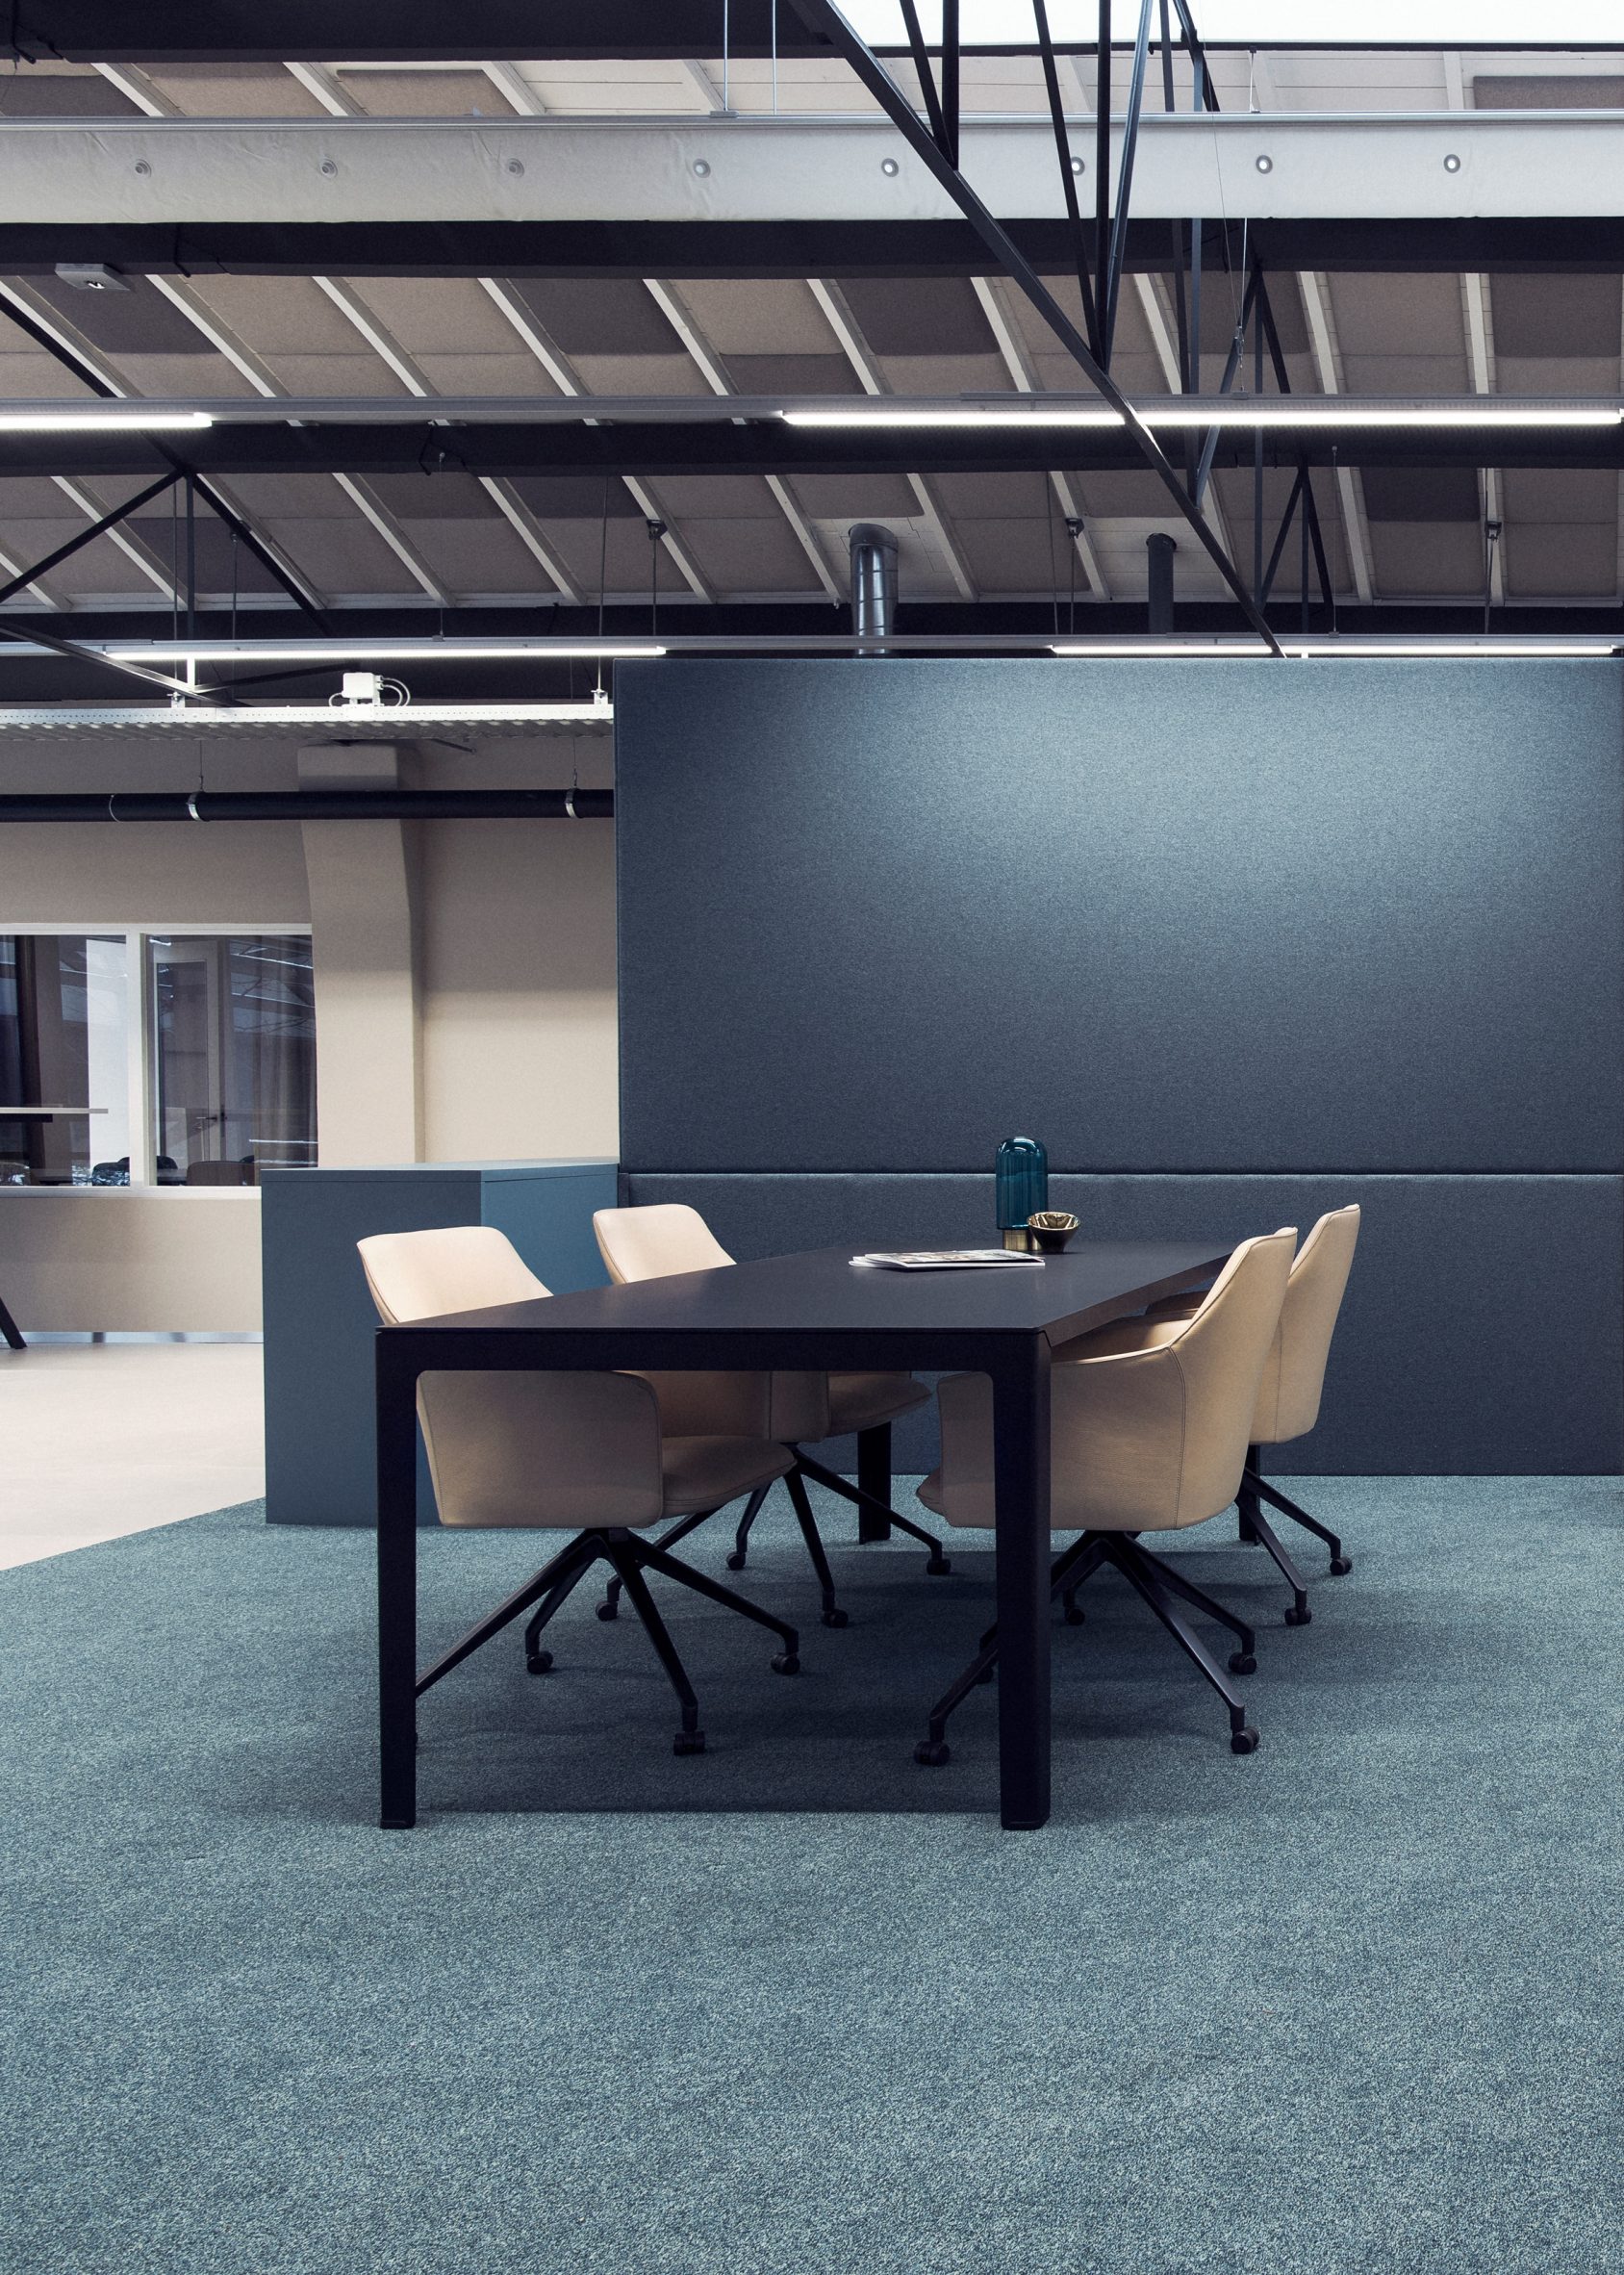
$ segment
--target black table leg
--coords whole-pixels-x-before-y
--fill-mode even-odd
[[[12,1348],[20,1350],[27,1347],[23,1337],[4,1303],[0,1300],[0,1336]]]
[[[857,1433],[857,1483],[860,1490],[889,1507],[892,1498],[891,1424],[881,1423]],[[859,1543],[882,1542],[892,1538],[892,1525],[867,1506],[859,1508]]]
[[[1047,1822],[1050,1811],[1050,1351],[1041,1334],[1021,1353],[1010,1352],[992,1374],[994,1389],[997,1615],[1000,1648],[999,1709],[1002,1824],[1005,1829],[1036,1829]]]
[[[377,1348],[377,1468],[378,1656],[380,1728],[380,1825],[389,1829],[407,1829],[416,1824],[416,1610],[417,1535],[416,1367],[380,1336]]]

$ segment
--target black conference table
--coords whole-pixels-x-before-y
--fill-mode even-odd
[[[403,1829],[416,1824],[416,1382],[425,1370],[905,1369],[985,1372],[994,1390],[997,1617],[1001,1641],[999,1714],[1002,1825],[1011,1830],[1042,1828],[1050,1813],[1050,1552],[1049,1381],[1051,1349],[1060,1342],[1215,1275],[1229,1250],[1196,1242],[1083,1241],[1033,1267],[908,1273],[853,1266],[846,1245],[379,1328],[376,1342],[381,1826]]]

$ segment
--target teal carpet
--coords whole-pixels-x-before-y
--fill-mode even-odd
[[[369,1537],[266,1529],[244,1508],[0,1574],[0,2268],[13,2275],[1589,2275],[1624,2268],[1619,1516],[1617,1480],[1336,1480],[1303,1490],[1348,1536],[1354,1574],[1314,1584],[1314,1624],[1288,1631],[1273,1569],[1219,1522],[1180,1545],[1189,1572],[1263,1623],[1251,1697],[1261,1751],[1231,1757],[1223,1712],[1117,1579],[1091,1584],[1085,1628],[1056,1631],[1056,1818],[1041,1835],[1002,1836],[992,1817],[996,1694],[977,1692],[956,1722],[950,1768],[912,1764],[923,1709],[989,1614],[985,1544],[955,1541],[953,1576],[929,1581],[911,1550],[837,1548],[849,1631],[818,1626],[798,1544],[775,1522],[743,1584],[805,1620],[803,1675],[775,1677],[755,1631],[664,1592],[699,1687],[710,1751],[674,1760],[670,1699],[633,1622],[599,1624],[584,1589],[556,1625],[557,1673],[530,1680],[506,1638],[424,1702],[423,1827],[408,1835],[374,1829]],[[425,1651],[539,1563],[532,1538],[431,1536],[423,1543]]]

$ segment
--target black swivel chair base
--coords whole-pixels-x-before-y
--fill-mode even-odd
[[[698,1699],[671,1636],[647,1588],[646,1573],[652,1571],[774,1632],[783,1647],[769,1660],[773,1672],[790,1675],[799,1672],[798,1630],[668,1552],[669,1543],[717,1512],[709,1509],[686,1519],[656,1542],[622,1527],[580,1532],[536,1574],[418,1679],[415,1694],[419,1697],[520,1616],[535,1607],[523,1632],[527,1672],[538,1676],[552,1670],[553,1654],[540,1646],[542,1632],[595,1563],[605,1560],[631,1600],[677,1697],[680,1725],[672,1746],[678,1755],[703,1752],[704,1735],[698,1725]]]
[[[926,1572],[933,1576],[950,1573],[952,1568],[939,1539],[793,1445],[796,1463],[783,1479],[821,1591],[823,1624],[837,1629],[849,1624],[849,1614],[836,1603],[833,1575],[805,1488],[806,1479],[815,1480],[857,1506],[898,1526],[928,1547]],[[753,1492],[745,1505],[725,1565],[732,1572],[746,1569],[749,1535],[771,1488],[764,1486]],[[709,1512],[684,1519],[657,1545],[667,1546],[707,1520]],[[605,1621],[618,1617],[619,1576],[611,1580],[597,1615]]]
[[[1102,1564],[1109,1564],[1129,1581],[1224,1701],[1229,1711],[1231,1751],[1245,1755],[1256,1751],[1260,1733],[1247,1722],[1244,1703],[1177,1606],[1179,1598],[1231,1631],[1238,1641],[1227,1663],[1230,1674],[1246,1674],[1256,1672],[1254,1630],[1187,1580],[1168,1563],[1145,1550],[1131,1535],[1089,1532],[1080,1536],[1055,1562],[1051,1572],[1051,1599],[1062,1597],[1067,1623],[1079,1623],[1082,1616],[1075,1601],[1077,1592]],[[945,1733],[948,1718],[977,1685],[991,1679],[998,1656],[997,1627],[987,1630],[979,1652],[929,1712],[926,1737],[915,1748],[915,1760],[925,1767],[942,1766],[952,1758]]]
[[[1285,1614],[1287,1624],[1307,1624],[1311,1618],[1304,1576],[1262,1514],[1262,1500],[1317,1537],[1331,1549],[1329,1569],[1332,1576],[1345,1576],[1353,1567],[1338,1536],[1262,1477],[1258,1445],[1250,1448],[1237,1499],[1240,1541],[1263,1546],[1294,1593],[1294,1604]]]

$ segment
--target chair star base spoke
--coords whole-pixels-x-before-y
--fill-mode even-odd
[[[744,1570],[748,1559],[748,1546],[750,1533],[770,1492],[770,1486],[761,1486],[750,1495],[736,1530],[734,1550],[726,1557],[727,1569],[737,1572]]]
[[[571,1569],[582,1544],[578,1537],[487,1618],[468,1633],[453,1648],[416,1680],[416,1696],[419,1697],[491,1639],[548,1594],[563,1574]]]
[[[1247,1722],[1245,1706],[1209,1652],[1183,1619],[1174,1598],[1180,1598],[1229,1629],[1238,1641],[1229,1663],[1231,1674],[1255,1673],[1255,1633],[1248,1624],[1127,1535],[1085,1532],[1055,1560],[1050,1573],[1050,1598],[1061,1597],[1072,1620],[1075,1594],[1101,1566],[1108,1563],[1133,1587],[1225,1702],[1230,1717],[1231,1751],[1243,1754],[1256,1751],[1259,1733]],[[928,1711],[926,1737],[916,1746],[914,1759],[923,1766],[941,1767],[952,1758],[945,1732],[948,1720],[973,1689],[992,1679],[998,1657],[997,1626],[985,1630],[977,1655]]]
[[[1337,1535],[1264,1478],[1257,1467],[1255,1454],[1248,1462],[1243,1480],[1243,1495],[1249,1487],[1254,1499],[1259,1496],[1275,1509],[1317,1537],[1331,1551],[1329,1569],[1333,1576],[1345,1576],[1352,1569],[1352,1558],[1347,1555]],[[1243,1503],[1242,1513],[1243,1526],[1249,1518]],[[1252,1520],[1256,1527],[1255,1513]]]
[[[887,1503],[795,1446],[799,1473],[821,1484],[859,1509],[910,1535],[929,1551],[926,1569],[929,1575],[941,1576],[952,1569],[941,1540],[910,1519],[902,1517]]]
[[[658,1546],[668,1548],[691,1533],[719,1512],[715,1508],[685,1516],[659,1539]],[[602,1621],[613,1621],[618,1615],[619,1600],[622,1584],[617,1572],[608,1582],[603,1599],[597,1607],[597,1617]],[[758,1489],[764,1496],[766,1488]]]

